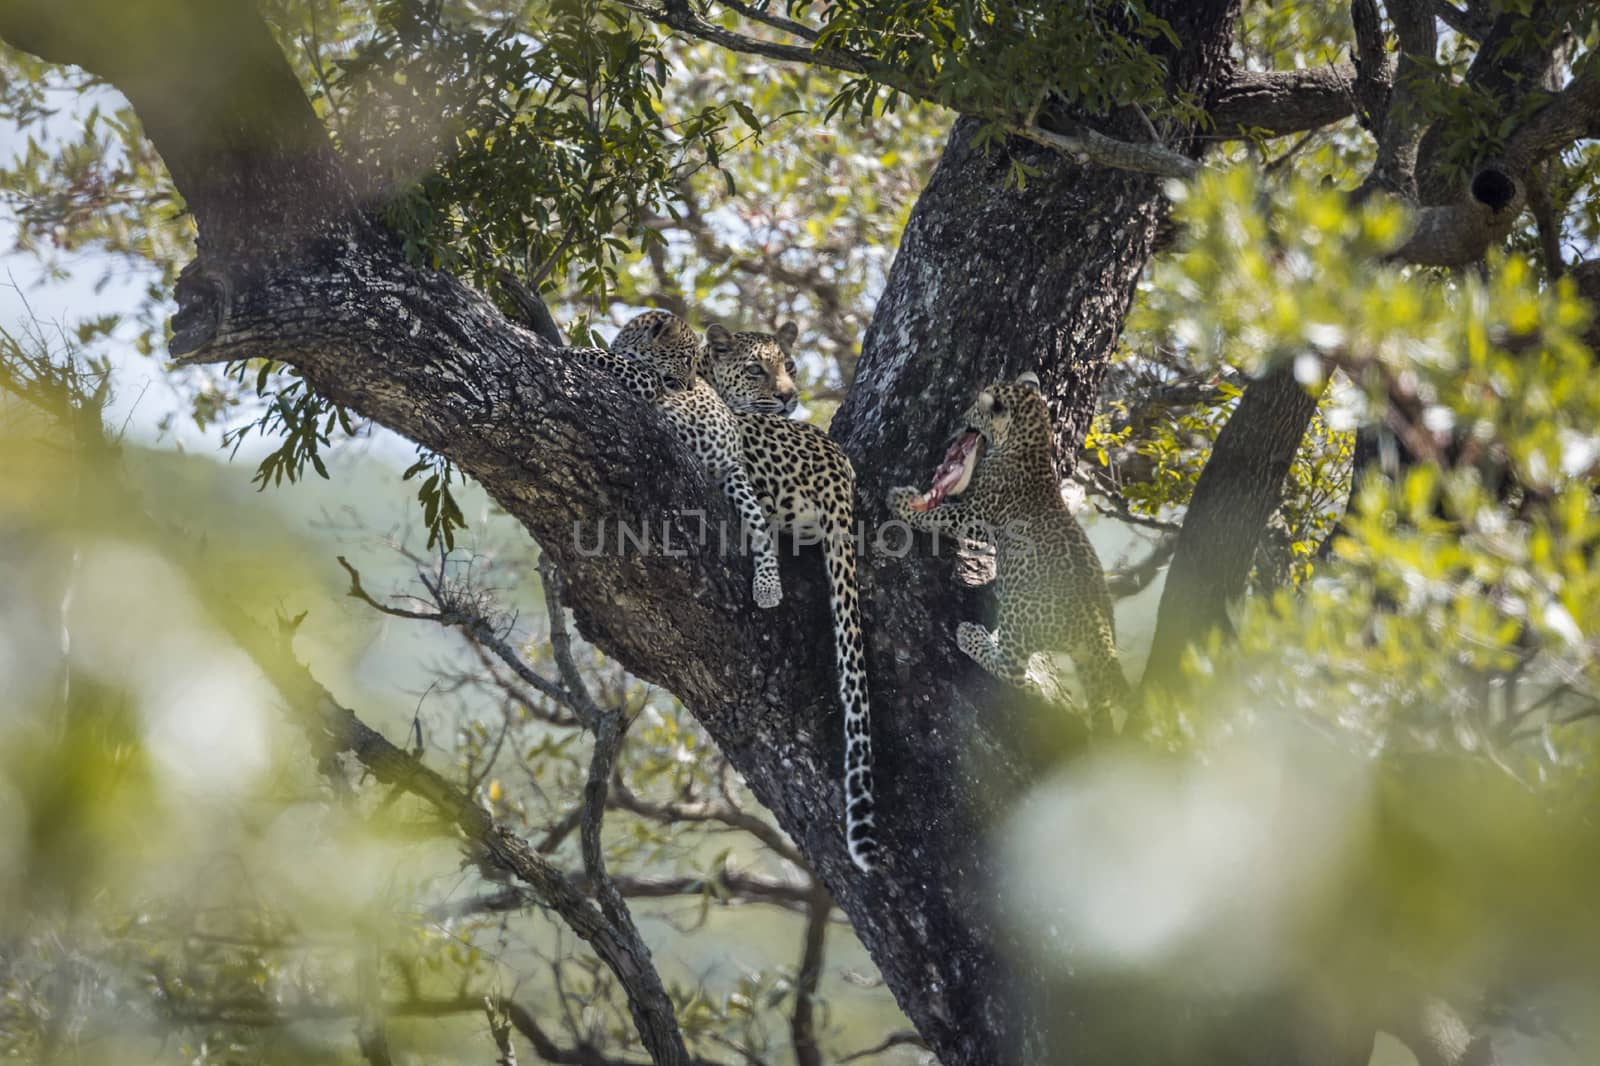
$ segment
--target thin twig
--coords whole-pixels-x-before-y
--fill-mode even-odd
[[[512,1026],[509,1014],[503,1003],[487,995],[484,999],[484,1009],[488,1022],[491,1036],[497,1048],[496,1066],[518,1066],[516,1054],[510,1036]]]
[[[910,1046],[926,1049],[928,1045],[917,1032],[909,1030],[892,1033],[878,1045],[841,1057],[838,1062],[843,1064],[877,1056],[898,1046]]]
[[[460,628],[475,642],[491,652],[503,662],[524,682],[548,698],[577,711],[572,693],[534,671],[494,629],[485,616],[441,603],[440,586],[424,577],[423,582],[441,609],[433,612],[413,611],[384,604],[374,599],[363,587],[358,571],[341,554],[336,560],[350,576],[351,582],[347,595],[363,602],[384,614],[411,620],[427,621],[448,627]]]
[[[613,778],[610,805],[664,824],[683,822],[708,822],[721,824],[750,834],[781,857],[803,868],[807,865],[803,857],[776,827],[749,812],[729,805],[704,802],[678,802],[656,803],[647,801],[636,795],[618,778]]]

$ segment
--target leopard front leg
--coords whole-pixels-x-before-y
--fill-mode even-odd
[[[766,609],[773,608],[781,601],[782,591],[779,564],[775,541],[764,509],[746,472],[738,465],[727,470],[722,482],[722,489],[732,502],[748,535],[755,563],[755,572],[752,589],[757,606]]]
[[[987,671],[1014,687],[1031,687],[1028,679],[1029,651],[1005,640],[1002,633],[992,633],[974,622],[961,622],[957,630],[958,647]]]
[[[928,510],[918,510],[911,505],[923,494],[913,486],[899,486],[891,489],[886,498],[892,517],[908,524],[914,529],[932,533],[950,534],[965,539],[980,539],[980,524],[975,520],[967,504],[947,500]]]

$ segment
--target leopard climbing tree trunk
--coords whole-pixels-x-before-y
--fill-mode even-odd
[[[1075,1024],[1045,1024],[1084,1016],[1069,998],[1043,1005],[1022,991],[1048,986],[1012,948],[1027,937],[997,920],[1003,882],[986,831],[1033,776],[1037,762],[1017,740],[1017,719],[1054,712],[1001,693],[954,648],[953,628],[974,606],[920,541],[907,553],[869,548],[862,563],[883,868],[869,876],[851,866],[841,832],[840,739],[822,564],[814,554],[785,562],[785,602],[760,613],[750,603],[748,563],[695,540],[695,518],[666,519],[676,555],[587,552],[601,530],[702,510],[731,519],[695,463],[618,389],[500,316],[486,300],[450,277],[409,267],[388,233],[357,209],[338,160],[269,33],[244,2],[152,0],[130,21],[112,0],[88,0],[66,18],[43,0],[25,0],[0,11],[0,35],[24,50],[91,69],[128,95],[200,226],[199,256],[179,284],[173,353],[208,362],[267,357],[292,366],[329,398],[455,460],[525,527],[564,572],[567,601],[584,636],[636,674],[675,693],[694,713],[830,887],[909,1017],[946,1065],[1095,1060]],[[1059,455],[1070,459],[1081,437],[1162,212],[1159,179],[1079,165],[1017,142],[986,155],[972,148],[969,125],[957,122],[939,167],[915,209],[833,432],[860,469],[860,517],[872,527],[889,485],[923,479],[977,384],[1038,370],[1057,419]],[[1183,47],[1167,57],[1173,90],[1204,94],[1224,66],[1237,0],[1174,0],[1162,6]],[[1040,172],[1019,190],[1008,179],[1008,152],[1027,156]],[[130,23],[107,49],[104,24]],[[1193,151],[1181,130],[1168,146]]]

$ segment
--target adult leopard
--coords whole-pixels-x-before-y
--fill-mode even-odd
[[[740,434],[733,413],[710,385],[697,377],[694,367],[698,354],[698,338],[683,338],[674,323],[682,321],[664,311],[650,311],[633,318],[614,339],[609,350],[589,347],[568,348],[570,355],[606,370],[642,399],[661,407],[676,437],[696,453],[734,505],[747,534],[755,561],[752,596],[759,607],[772,608],[781,600],[781,581],[775,542],[763,508],[742,461]]]
[[[797,327],[787,322],[775,333],[731,332],[717,323],[708,326],[697,369],[735,413],[747,471],[773,526],[802,538],[819,538],[823,551],[833,625],[839,695],[844,714],[846,835],[850,856],[860,869],[870,870],[878,859],[872,767],[870,707],[862,621],[858,591],[854,509],[855,471],[838,445],[816,425],[786,418],[797,404],[792,347],[797,337]]]
[[[856,542],[853,518],[854,470],[838,445],[816,426],[786,418],[798,402],[791,349],[798,335],[792,323],[781,326],[776,334],[733,332],[713,323],[702,346],[686,321],[671,315],[669,324],[652,317],[650,331],[633,330],[637,318],[617,336],[629,352],[679,352],[693,340],[699,350],[694,372],[712,386],[734,415],[743,465],[770,525],[794,535],[799,543],[821,542],[827,576],[839,694],[845,727],[845,837],[851,860],[864,871],[873,869],[881,851],[875,833],[870,714],[863,628],[857,584]]]

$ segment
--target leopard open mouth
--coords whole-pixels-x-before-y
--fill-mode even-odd
[[[968,427],[952,443],[933,478],[931,488],[911,502],[912,510],[927,511],[935,507],[948,496],[959,496],[968,486],[985,444],[984,437],[976,430]]]

